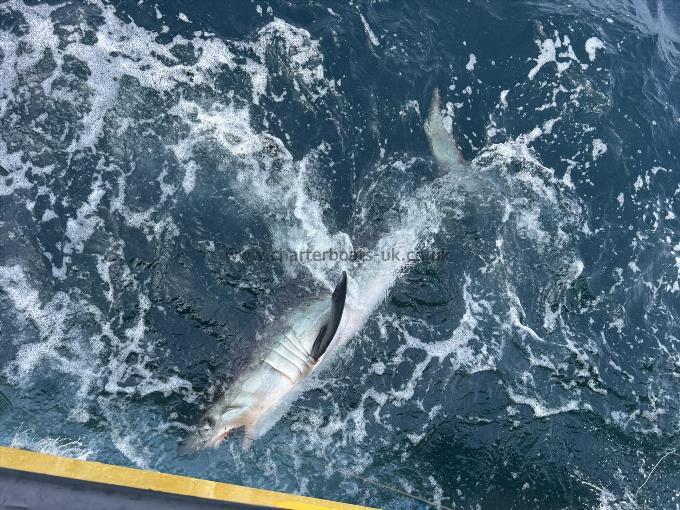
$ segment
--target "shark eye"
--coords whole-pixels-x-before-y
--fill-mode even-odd
[[[202,418],[201,424],[201,428],[205,429],[209,429],[214,427],[216,422],[215,423],[215,419],[209,416]]]

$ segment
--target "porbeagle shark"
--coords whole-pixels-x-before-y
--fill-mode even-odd
[[[180,449],[184,452],[218,446],[232,431],[241,427],[245,428],[245,447],[265,433],[276,421],[299,392],[303,382],[322,365],[329,352],[342,346],[362,328],[372,312],[384,298],[398,276],[399,270],[373,272],[361,281],[368,282],[362,286],[361,302],[352,307],[346,302],[348,279],[344,270],[329,300],[316,301],[296,309],[272,328],[269,342],[253,358],[250,364],[225,393],[201,418],[196,431],[185,439]],[[465,172],[465,162],[444,124],[439,91],[434,89],[424,128],[433,157],[443,173]]]

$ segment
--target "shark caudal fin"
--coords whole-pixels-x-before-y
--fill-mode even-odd
[[[424,125],[424,128],[432,155],[443,173],[461,173],[465,171],[466,167],[466,163],[451,134],[446,128],[442,114],[442,108],[440,94],[437,87],[433,91],[427,118]]]
[[[327,321],[321,328],[313,345],[310,355],[316,362],[325,353],[333,338],[336,333],[342,317],[345,304],[347,289],[347,276],[345,271],[343,271],[340,282],[335,289],[332,295],[332,303],[330,313]]]

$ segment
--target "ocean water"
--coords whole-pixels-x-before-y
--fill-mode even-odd
[[[520,0],[315,2],[1,0],[0,5],[0,444],[392,509],[449,508],[672,509],[680,506],[680,176],[680,4],[674,0]],[[237,432],[216,449],[181,457],[176,448],[200,414],[240,372],[276,318],[333,290],[342,269],[350,275],[350,302],[359,306],[369,291],[367,274],[378,271],[396,280],[358,334],[331,358],[269,432],[244,451]],[[439,177],[422,127],[434,88],[440,89],[446,123],[469,163],[466,180]],[[311,250],[381,254],[393,247],[447,254],[406,264],[388,260],[292,260],[277,255]]]

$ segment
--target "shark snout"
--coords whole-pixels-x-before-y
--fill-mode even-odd
[[[212,420],[207,420],[205,428],[200,428],[189,435],[181,442],[178,449],[180,455],[187,455],[203,449],[218,447],[221,442],[226,438],[234,427],[210,427],[209,425]]]
[[[244,410],[240,408],[231,408],[221,415],[209,413],[201,417],[193,432],[183,440],[179,447],[179,454],[189,454],[196,451],[208,448],[217,448],[222,441],[228,436],[231,431],[243,425],[243,419]]]

